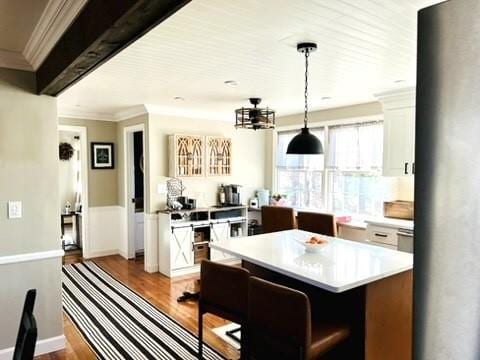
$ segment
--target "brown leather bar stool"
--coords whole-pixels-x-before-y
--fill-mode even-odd
[[[262,229],[263,233],[268,233],[286,230],[295,229],[296,227],[295,213],[293,208],[276,206],[262,206]]]
[[[323,213],[307,212],[298,212],[297,217],[298,228],[302,230],[324,235],[336,237],[337,235],[337,229],[335,216],[332,214]]]
[[[349,337],[351,328],[347,325],[331,323],[312,322],[309,299],[305,293],[251,276],[249,282],[248,329],[248,359],[270,359],[287,360],[300,359],[304,360],[317,359],[330,351]]]
[[[250,274],[248,270],[238,267],[230,266],[214,262],[205,259],[201,264],[201,274],[200,281],[201,283],[199,301],[198,324],[199,359],[202,359],[203,353],[203,315],[207,313],[213,314],[241,325],[242,332],[241,337],[241,357],[243,360],[245,352],[247,311],[248,305],[248,283]]]

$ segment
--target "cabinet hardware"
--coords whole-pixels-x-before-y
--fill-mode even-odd
[[[413,162],[412,165],[412,174],[415,174],[415,162]]]
[[[404,174],[407,175],[408,173],[408,162],[405,162],[404,169]]]
[[[378,237],[382,237],[385,238],[389,236],[387,234],[375,233],[374,235]]]

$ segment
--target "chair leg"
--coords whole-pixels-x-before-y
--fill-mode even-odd
[[[241,324],[241,341],[240,358],[241,360],[245,360],[249,358],[248,339],[248,329],[246,323],[242,323],[244,324]]]
[[[198,359],[203,359],[203,312],[199,305],[198,320]]]

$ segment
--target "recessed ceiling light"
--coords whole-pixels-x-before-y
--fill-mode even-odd
[[[406,81],[407,80],[400,79],[398,80],[393,81],[396,83],[402,83]]]
[[[180,96],[176,96],[175,98],[174,96],[174,100],[180,101],[184,101],[186,99]]]
[[[234,80],[228,80],[223,83],[229,86],[234,87],[238,85],[238,83]]]
[[[330,98],[332,97],[324,96],[326,97],[322,97],[321,100],[325,100],[324,101],[332,99]]]

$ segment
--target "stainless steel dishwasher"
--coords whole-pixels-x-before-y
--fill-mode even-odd
[[[398,243],[398,250],[406,252],[413,253],[413,240],[414,242],[413,230],[407,229],[399,229],[397,233]]]

